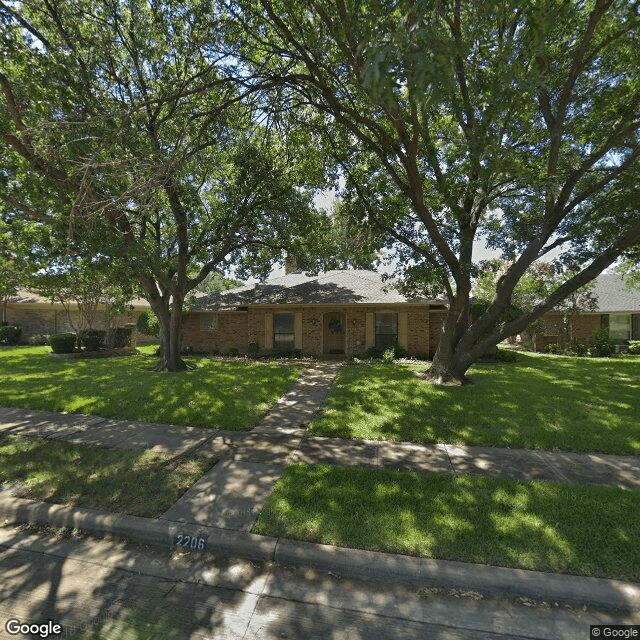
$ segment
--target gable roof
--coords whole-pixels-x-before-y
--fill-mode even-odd
[[[616,274],[602,274],[594,280],[594,288],[592,292],[597,301],[597,312],[604,313],[627,312],[640,312],[640,290],[633,288],[625,288],[623,276]]]
[[[9,296],[6,301],[9,304],[28,304],[49,305],[61,307],[62,305],[57,302],[53,302],[48,298],[34,291],[23,288],[19,288],[15,295]],[[134,298],[127,303],[127,304],[137,308],[148,308],[150,306],[147,300],[142,298]]]
[[[394,280],[383,281],[381,273],[365,270],[333,270],[314,276],[308,276],[302,273],[293,273],[270,279],[263,283],[258,283],[204,296],[198,297],[192,311],[202,311],[228,309],[240,306],[279,304],[353,304],[444,303],[443,299],[433,300],[422,298],[408,298],[393,287]]]

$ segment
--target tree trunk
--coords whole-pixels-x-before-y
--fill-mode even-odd
[[[160,327],[160,360],[155,368],[157,371],[170,372],[184,371],[191,368],[180,357],[182,334],[182,301],[175,301],[170,310],[168,299],[159,299],[150,303],[155,314],[158,319]]]
[[[439,385],[446,384],[460,385],[468,384],[473,381],[465,375],[473,361],[468,350],[458,350],[459,344],[467,332],[462,330],[460,323],[461,312],[465,318],[464,308],[460,309],[461,305],[457,299],[451,306],[445,320],[439,343],[430,368],[425,373],[424,377]]]
[[[473,362],[469,352],[458,353],[448,345],[441,341],[435,354],[431,366],[426,372],[425,377],[438,385],[446,385],[444,384],[459,385],[470,384],[474,381],[465,374]]]

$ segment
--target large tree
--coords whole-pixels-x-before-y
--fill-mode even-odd
[[[450,307],[430,372],[435,381],[466,381],[465,372],[478,357],[500,341],[520,331],[613,263],[619,255],[640,241],[639,139],[640,115],[640,44],[638,3],[625,0],[591,0],[586,2],[506,0],[479,2],[440,0],[386,2],[362,0],[346,3],[341,0],[229,0],[229,19],[238,25],[237,53],[251,68],[280,83],[279,97],[292,109],[316,113],[313,123],[330,140],[347,182],[347,191],[358,196],[362,219],[387,235],[389,244],[399,249],[403,267],[411,265],[433,292],[445,292]],[[542,300],[518,317],[504,318],[517,285],[534,262],[554,254],[572,273]],[[499,280],[493,301],[478,318],[470,319],[472,279],[477,265],[474,242],[481,238],[501,251],[510,264]]]
[[[75,255],[123,260],[136,278],[160,323],[162,343],[161,369],[173,371],[186,367],[180,358],[182,314],[186,296],[215,270],[225,271],[230,264],[242,264],[250,271],[264,274],[299,230],[310,224],[312,187],[323,174],[299,170],[304,156],[291,148],[291,137],[275,133],[261,105],[250,100],[255,87],[249,80],[239,84],[235,77],[234,61],[221,54],[217,4],[209,0],[150,2],[143,0],[44,0],[40,2],[0,2],[2,65],[0,72],[0,146],[3,201],[7,212],[30,217],[43,225],[66,229],[70,251]]]

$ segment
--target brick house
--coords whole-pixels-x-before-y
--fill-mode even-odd
[[[582,343],[589,346],[594,332],[600,328],[608,328],[610,337],[615,344],[623,346],[630,340],[640,340],[640,290],[625,288],[623,278],[617,274],[602,274],[594,280],[594,287],[591,293],[595,300],[596,306],[595,310],[567,317],[566,325],[564,314],[560,312],[550,312],[541,319],[544,330],[536,336],[536,350],[544,350],[548,344]]]
[[[10,296],[0,303],[0,320],[9,324],[14,324],[22,327],[22,341],[26,342],[29,337],[35,335],[48,335],[66,332],[73,330],[66,311],[62,304],[56,303],[34,292],[24,289],[19,289],[16,295]],[[143,309],[149,308],[148,302],[143,299],[136,299],[131,301],[131,312],[112,318],[110,326],[114,327],[136,322],[139,315]],[[99,310],[96,315],[95,329],[105,329],[106,312]],[[78,311],[71,311],[72,318],[77,327]]]
[[[300,272],[290,273],[267,281],[218,293],[198,296],[183,325],[183,345],[198,352],[227,352],[234,347],[241,353],[248,353],[253,342],[261,352],[300,350],[303,354],[318,357],[364,355],[369,348],[397,345],[413,355],[434,355],[446,311],[446,302],[441,299],[411,299],[394,290],[377,272],[361,270],[334,270],[315,276],[307,276]]]

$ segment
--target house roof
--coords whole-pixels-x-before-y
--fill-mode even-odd
[[[198,298],[192,310],[197,311],[215,310],[260,304],[385,304],[411,303],[434,303],[443,304],[444,300],[431,300],[424,298],[408,298],[393,287],[394,280],[383,281],[382,274],[373,271],[361,270],[333,270],[314,276],[308,276],[302,273],[293,273],[270,279],[263,283],[248,285]]]
[[[54,303],[48,298],[43,296],[36,292],[23,288],[18,288],[16,295],[10,296],[6,299],[8,304],[36,304],[43,305],[47,304],[57,306],[61,305],[58,303]],[[128,302],[128,304],[137,307],[143,307],[145,308],[150,306],[147,300],[142,298],[134,298]]]
[[[604,313],[627,312],[640,312],[640,290],[633,288],[625,288],[623,277],[618,274],[602,274],[594,280],[594,288],[592,292],[597,301],[597,312]]]

